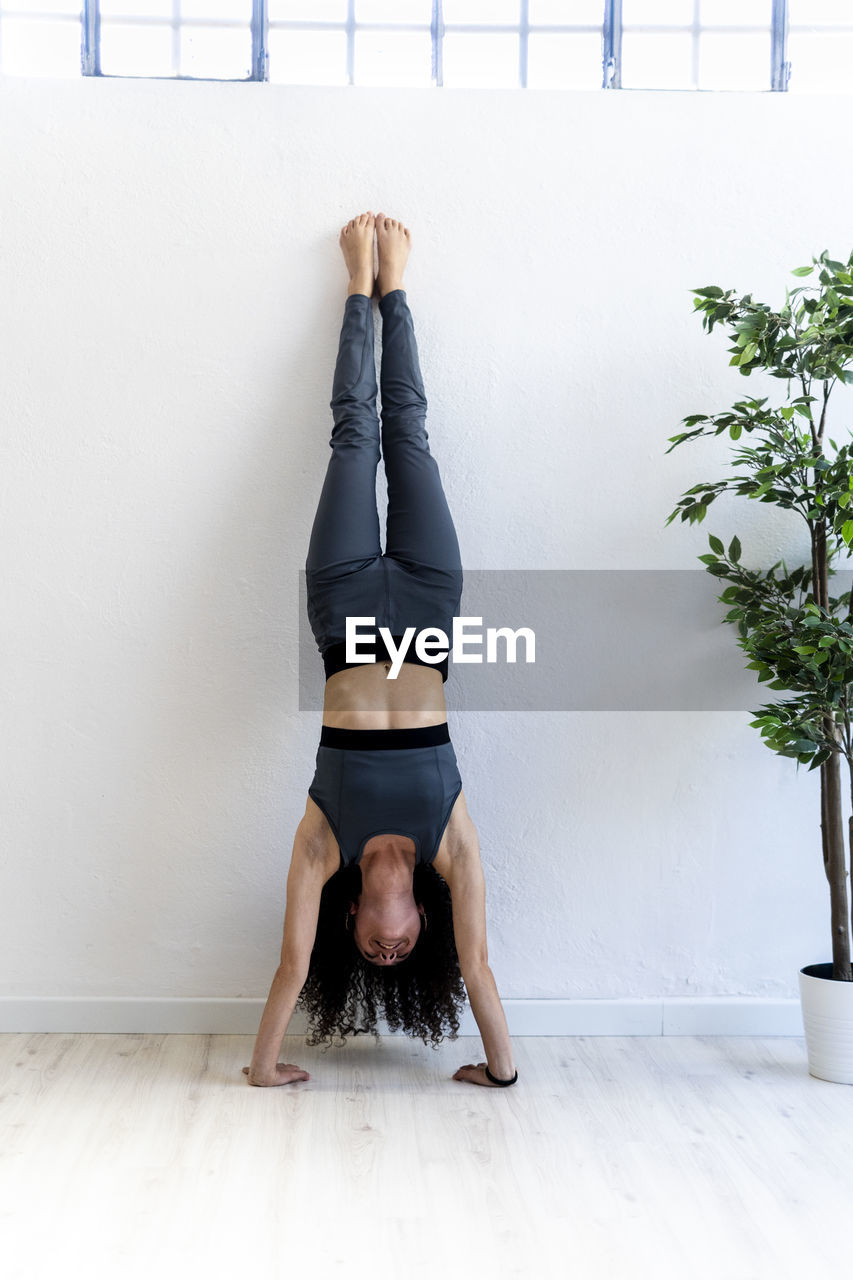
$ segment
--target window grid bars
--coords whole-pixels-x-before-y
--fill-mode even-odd
[[[269,77],[268,56],[268,7],[267,0],[253,0],[252,31],[252,52],[251,75],[252,80],[268,81]]]
[[[771,90],[776,91],[787,91],[791,70],[791,63],[787,59],[788,23],[788,11],[787,0],[773,0],[772,10],[771,57]]]
[[[443,87],[443,49],[444,29],[442,0],[432,0],[430,34],[431,32],[431,75],[432,81],[436,87]]]
[[[81,47],[81,70],[83,75],[107,78],[123,78],[207,80],[212,78],[179,74],[181,29],[191,27],[232,26],[245,28],[244,21],[182,18],[180,8],[181,0],[172,0],[172,15],[169,20],[162,17],[148,18],[144,15],[115,18],[116,23],[124,25],[163,25],[167,22],[171,29],[171,60],[174,74],[167,76],[150,76],[135,77],[122,75],[113,77],[101,70],[100,39],[101,20],[99,0],[82,0]],[[268,0],[252,0],[251,36],[252,46],[250,75],[242,77],[214,77],[218,81],[246,82],[256,80],[268,80]]]
[[[622,89],[622,0],[604,0],[602,31],[602,89]],[[772,0],[770,89],[777,92],[787,92],[792,64],[787,60],[788,0]],[[101,76],[100,53],[100,0],[83,0],[81,44],[81,69],[83,75]],[[252,0],[252,47],[250,76],[236,79],[269,81],[268,43],[269,33],[268,0]],[[452,30],[486,34],[511,30],[519,34],[519,83],[521,88],[528,88],[529,0],[519,0],[519,24],[454,24]],[[443,45],[446,28],[443,13],[443,0],[432,0],[430,23],[431,57],[431,80],[436,87],[443,87]],[[355,23],[355,0],[348,0],[345,27],[347,42],[346,84],[354,86],[355,36],[357,29],[405,30],[418,24]],[[144,77],[158,78],[205,79],[178,75],[181,25],[211,26],[215,24],[203,19],[181,21],[180,0],[173,0],[172,26],[172,64],[176,74],[170,77]],[[692,35],[692,76],[694,84],[698,83],[699,38],[703,29],[699,23],[699,0],[694,0]],[[281,22],[275,26],[296,29],[339,26],[335,23]],[[547,24],[535,30],[562,32],[580,29],[566,24]],[[130,23],[145,19],[129,18]]]
[[[621,66],[622,62],[622,0],[605,0],[605,15],[603,31],[603,71],[602,88],[622,88]],[[790,74],[790,63],[787,58],[788,19],[787,0],[772,0],[771,25],[770,86],[772,91],[787,91]],[[692,22],[689,28],[678,26],[678,31],[689,30],[691,34],[691,77],[694,85],[698,85],[700,40],[702,32],[708,29],[700,24],[700,0],[694,0]],[[638,23],[636,29],[643,28]],[[662,26],[654,30],[664,30]]]
[[[622,0],[606,0],[603,29],[603,45],[602,58],[603,68],[602,89],[621,89],[622,4]]]
[[[521,0],[521,5],[519,35],[519,75],[520,87],[526,89],[528,85],[528,46],[529,24],[529,11],[528,0]]]
[[[347,43],[347,85],[354,85],[355,27],[355,0],[348,0],[346,25]]]

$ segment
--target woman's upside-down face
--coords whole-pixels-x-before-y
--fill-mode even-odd
[[[423,908],[419,908],[411,894],[407,903],[403,900],[369,899],[363,891],[357,904],[351,906],[355,944],[362,955],[376,967],[397,964],[406,959],[414,947],[421,933]]]

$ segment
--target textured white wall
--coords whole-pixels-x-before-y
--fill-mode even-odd
[[[740,94],[351,90],[158,81],[36,81],[0,80],[2,623],[0,677],[3,877],[0,994],[24,996],[265,996],[278,954],[290,844],[312,771],[320,717],[297,710],[298,577],[329,448],[331,379],[346,281],[336,237],[344,220],[368,207],[400,216],[414,231],[408,285],[430,406],[430,431],[469,568],[696,568],[710,532],[739,534],[754,564],[802,555],[804,527],[765,506],[721,501],[700,529],[663,522],[687,485],[725,473],[728,446],[717,440],[663,454],[686,413],[721,410],[742,394],[784,394],[784,385],[729,371],[724,333],[704,334],[687,290],[716,281],[778,304],[793,268],[823,249],[848,254],[853,173],[847,164],[849,99]],[[462,713],[450,708],[451,728],[487,871],[491,961],[505,998],[717,994],[795,996],[797,967],[829,956],[828,904],[820,853],[817,779],[767,752],[746,713]]]

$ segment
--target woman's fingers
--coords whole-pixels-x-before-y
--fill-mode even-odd
[[[242,1072],[250,1077],[249,1082],[254,1085],[267,1086],[284,1085],[292,1082],[311,1079],[309,1073],[292,1063],[277,1063],[272,1071],[266,1071],[252,1075],[250,1067],[243,1066]]]
[[[455,1072],[452,1078],[461,1081],[481,1085],[492,1088],[496,1087],[488,1079],[485,1073],[487,1065],[486,1061],[476,1064],[466,1064]]]

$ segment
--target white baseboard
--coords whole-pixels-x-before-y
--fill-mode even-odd
[[[770,1036],[804,1036],[799,998],[709,997],[657,997],[618,999],[506,999],[502,1001],[512,1036],[655,1036],[659,1035]],[[30,997],[0,997],[0,1033],[121,1033],[255,1035],[266,998]],[[303,1012],[297,1009],[288,1027],[288,1034],[305,1035],[308,1026]],[[467,1005],[460,1023],[460,1035],[478,1035],[478,1028]],[[390,1034],[384,1024],[379,1024],[381,1034]]]

